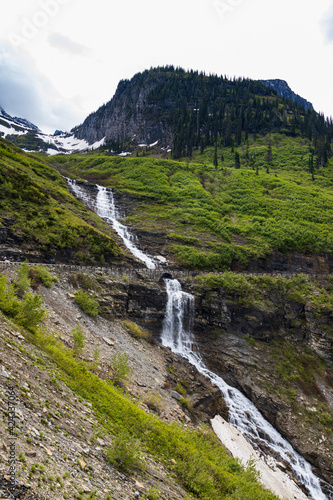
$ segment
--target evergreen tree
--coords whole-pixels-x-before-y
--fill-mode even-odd
[[[213,163],[216,168],[218,165],[217,149],[217,142],[215,142],[214,157]]]
[[[269,141],[267,153],[267,163],[270,164],[271,164],[272,158],[272,150],[271,141]]]
[[[240,155],[239,154],[237,150],[235,153],[235,168],[239,169],[241,165]]]
[[[310,149],[309,160],[309,173],[311,173],[311,177],[313,181],[314,179],[314,153],[312,148]]]

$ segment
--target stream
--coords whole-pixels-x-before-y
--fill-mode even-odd
[[[120,237],[126,247],[133,255],[144,263],[148,269],[156,269],[158,264],[154,258],[146,254],[135,245],[135,236],[132,235],[127,227],[119,221],[120,215],[115,205],[114,198],[112,190],[102,186],[96,185],[97,191],[96,201],[93,201],[85,188],[78,185],[74,179],[65,178],[71,190],[75,196],[87,206],[93,210],[100,217],[112,227]]]
[[[281,462],[289,464],[296,480],[304,486],[312,500],[324,500],[328,498],[322,491],[319,479],[313,473],[310,464],[294,450],[290,443],[265,419],[251,401],[235,388],[230,386],[220,377],[205,366],[198,351],[193,335],[194,313],[194,296],[183,291],[179,282],[175,279],[165,279],[167,295],[168,297],[161,338],[162,344],[189,361],[202,374],[209,378],[211,382],[219,388],[229,409],[229,423],[236,427],[256,449],[269,450],[274,457],[279,456]],[[101,186],[96,185],[97,195],[95,201],[85,188],[78,185],[75,180],[65,178],[74,195],[110,225],[122,239],[125,245],[132,254],[143,262],[150,269],[157,269],[158,263],[154,258],[146,254],[134,244],[134,237],[125,225],[119,222],[119,213],[115,205],[112,190]]]
[[[161,340],[163,345],[185,358],[202,374],[209,378],[213,384],[219,388],[229,409],[229,423],[236,427],[256,449],[261,448],[270,450],[273,456],[279,455],[281,461],[289,464],[295,477],[306,489],[312,500],[323,500],[327,498],[321,488],[319,479],[313,473],[310,464],[294,450],[290,443],[265,419],[251,401],[246,398],[240,391],[230,386],[220,377],[205,367],[194,340],[192,329],[194,321],[194,296],[182,291],[180,283],[174,279],[165,279],[168,299]]]

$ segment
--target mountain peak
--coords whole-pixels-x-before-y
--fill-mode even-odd
[[[305,110],[313,110],[313,105],[311,103],[294,92],[286,81],[281,79],[270,79],[266,80],[260,80],[263,84],[272,88],[281,96],[299,104],[304,106]]]
[[[265,134],[283,128],[293,134],[292,123],[284,124],[283,111],[292,111],[299,123],[305,120],[300,116],[313,109],[310,103],[293,92],[284,80],[269,80],[261,81],[244,78],[229,78],[212,74],[168,66],[154,68],[135,75],[129,80],[120,81],[114,96],[110,101],[88,116],[82,124],[72,130],[75,137],[93,144],[105,138],[106,148],[114,152],[131,151],[133,147],[158,143],[163,150],[173,149],[173,157],[190,156],[193,149],[203,148],[220,138],[226,146],[230,144],[236,131],[236,143],[240,143],[242,139],[250,134]],[[281,97],[291,99],[293,103],[284,101]],[[268,111],[275,106],[275,114]]]
[[[0,106],[0,116],[1,116],[19,125],[22,125],[27,128],[33,130],[40,132],[40,129],[34,124],[26,119],[14,116],[14,117],[10,115]]]

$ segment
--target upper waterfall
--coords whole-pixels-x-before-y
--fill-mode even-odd
[[[85,189],[78,185],[75,180],[67,178],[66,179],[75,196],[92,209],[104,220],[112,227],[121,238],[126,247],[133,255],[144,263],[148,269],[157,269],[157,261],[153,258],[141,250],[134,244],[135,236],[132,235],[127,227],[118,220],[120,218],[119,213],[116,207],[112,190],[100,185],[95,185],[98,191],[95,201],[86,193]]]
[[[281,461],[289,464],[297,480],[304,485],[313,500],[325,500],[327,496],[322,492],[319,480],[313,473],[310,464],[294,450],[290,443],[266,420],[252,402],[245,397],[239,390],[228,385],[221,377],[207,369],[202,360],[199,353],[194,351],[195,344],[192,329],[194,321],[194,297],[182,291],[180,283],[176,280],[165,279],[168,298],[161,340],[163,345],[170,348],[174,352],[183,356],[201,373],[209,378],[213,384],[219,388],[229,409],[229,422],[238,429],[255,448],[265,450],[274,457],[279,456]]]
[[[145,263],[148,269],[155,269],[157,266],[153,258],[147,255],[136,246],[133,241],[136,238],[131,234],[126,226],[117,220],[119,215],[115,206],[113,193],[111,189],[108,189],[102,186],[97,185],[98,191],[95,204],[95,209],[96,213],[115,229],[117,233],[122,239],[125,245],[132,254],[140,260]]]

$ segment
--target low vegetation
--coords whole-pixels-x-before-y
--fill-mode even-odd
[[[98,315],[99,311],[99,304],[97,300],[86,292],[81,290],[79,290],[75,292],[75,303],[79,306],[81,310],[90,316],[94,317]]]
[[[307,275],[303,274],[299,274],[291,278],[286,278],[281,276],[275,277],[268,275],[243,275],[231,272],[226,272],[222,274],[207,274],[199,275],[194,278],[194,283],[199,289],[222,290],[225,295],[231,300],[235,300],[243,306],[275,309],[270,297],[273,291],[278,291],[281,300],[293,300],[297,302],[304,303],[313,300],[316,296],[316,302],[321,302],[320,298],[327,295],[323,292],[317,296],[313,295],[313,291],[319,286]]]
[[[107,261],[120,261],[122,257],[122,252],[115,241],[111,230],[107,224],[76,200],[69,192],[63,177],[43,160],[37,157],[24,153],[7,141],[0,138],[0,188],[1,192],[0,207],[0,227],[24,249],[36,251],[49,261],[53,261],[60,257],[69,256],[76,262],[101,264]]]
[[[262,489],[252,468],[245,469],[236,460],[227,455],[216,437],[208,430],[186,431],[177,425],[169,425],[145,413],[109,385],[101,380],[81,364],[74,360],[61,343],[52,337],[38,333],[32,339],[39,347],[46,351],[63,371],[67,382],[74,391],[92,403],[95,410],[99,416],[101,425],[109,432],[117,437],[117,445],[108,454],[110,462],[122,469],[131,470],[140,468],[140,457],[149,454],[160,460],[174,473],[189,492],[199,499],[212,500],[220,500],[224,498],[249,500],[253,499],[276,499],[274,495]]]
[[[133,212],[127,216],[127,222],[141,229],[150,230],[153,225],[156,230],[167,234],[168,248],[181,265],[194,269],[219,270],[228,269],[235,260],[244,265],[251,260],[269,256],[275,250],[283,253],[298,252],[310,255],[321,253],[333,254],[332,230],[333,208],[333,160],[329,158],[324,166],[314,167],[314,176],[309,171],[309,158],[312,153],[309,139],[276,133],[261,137],[249,136],[248,141],[240,144],[237,149],[240,160],[239,168],[235,168],[234,147],[218,147],[219,164],[214,166],[214,148],[206,148],[203,153],[194,150],[192,160],[177,161],[148,158],[128,158],[112,157],[100,154],[63,156],[52,157],[51,161],[60,171],[111,187],[136,198],[136,203],[132,197]]]
[[[128,333],[133,337],[137,339],[142,339],[149,340],[151,336],[149,332],[145,329],[136,323],[129,320],[124,320],[123,323]]]

